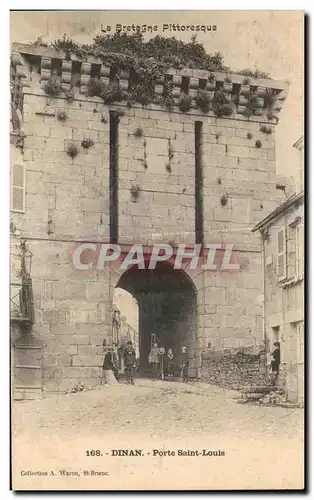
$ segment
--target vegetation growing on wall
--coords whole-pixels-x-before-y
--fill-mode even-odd
[[[83,62],[88,60],[89,56],[93,56],[101,60],[105,67],[111,67],[110,83],[106,83],[98,76],[93,75],[88,83],[88,95],[101,97],[106,105],[126,101],[129,108],[137,102],[145,106],[151,103],[163,106],[171,111],[176,104],[183,113],[189,111],[193,104],[193,97],[182,93],[177,101],[173,96],[172,91],[174,87],[171,77],[164,80],[164,76],[170,68],[181,69],[186,67],[209,71],[208,84],[199,90],[195,99],[197,109],[201,109],[203,113],[207,113],[211,106],[216,116],[228,116],[233,113],[235,104],[239,105],[239,94],[232,95],[232,80],[230,76],[235,72],[225,65],[222,55],[218,52],[211,54],[207,54],[203,45],[196,40],[196,35],[193,35],[190,42],[185,42],[173,37],[164,37],[159,35],[146,41],[141,33],[117,33],[96,36],[91,44],[80,44],[65,35],[60,39],[54,41],[50,46],[65,53],[67,60],[75,56]],[[248,117],[255,114],[262,114],[257,109],[271,109],[275,96],[273,92],[268,92],[263,96],[264,106],[259,103],[260,95],[250,95],[256,92],[248,86],[250,78],[269,78],[269,75],[257,69],[253,71],[246,69],[236,72],[244,76],[243,85],[247,86],[247,92],[249,101],[246,112],[240,111]],[[51,79],[46,85],[45,91],[51,95],[57,95],[61,90],[60,83]],[[215,71],[226,72],[223,88],[216,88]],[[120,87],[120,79],[129,79],[129,88]],[[156,86],[163,88],[156,91]],[[215,96],[211,91],[216,89]],[[243,88],[242,95],[246,95]]]
[[[147,146],[147,142],[145,138],[143,144],[144,149],[144,153],[143,164],[145,169],[149,168],[148,167],[147,158],[147,152],[146,150]]]
[[[192,97],[186,94],[182,93],[180,96],[178,105],[181,112],[188,112],[190,109],[192,105]]]
[[[196,97],[196,107],[202,110],[203,113],[207,113],[210,109],[210,104],[212,100],[211,93],[205,90],[200,89],[197,94]]]
[[[130,190],[130,192],[132,199],[133,202],[136,202],[140,194],[140,186],[137,184],[132,184]]]
[[[91,55],[101,58],[103,62],[111,66],[117,66],[118,69],[139,69],[142,65],[143,61],[150,59],[157,65],[161,65],[165,68],[173,67],[179,69],[186,67],[193,67],[210,71],[226,71],[230,69],[225,66],[222,55],[218,52],[211,54],[207,54],[203,45],[197,42],[195,34],[192,38],[190,42],[185,42],[173,37],[163,37],[159,35],[145,42],[143,34],[139,33],[130,34],[117,32],[113,34],[101,35],[96,36],[90,45],[82,45],[75,42],[65,34],[61,39],[56,40],[52,43],[52,47],[58,50],[63,51],[68,55],[73,54],[79,58],[85,60]]]
[[[68,144],[66,152],[72,159],[76,157],[74,156],[77,156],[78,152],[78,148],[74,142],[72,142]]]
[[[57,117],[59,121],[65,121],[67,119],[67,115],[65,111],[63,110],[59,110],[57,113]]]
[[[45,93],[51,96],[58,96],[62,90],[60,80],[54,77],[52,77],[45,83],[44,88]]]
[[[92,141],[90,138],[84,138],[81,143],[81,145],[84,149],[88,149],[94,145],[93,139]]]
[[[227,116],[231,115],[233,111],[233,107],[225,92],[222,91],[224,90],[219,90],[219,91],[215,93],[212,104],[212,107],[214,112],[218,117],[223,116]]]
[[[133,135],[136,137],[140,137],[139,138],[143,136],[143,131],[142,127],[137,127],[135,130]]]

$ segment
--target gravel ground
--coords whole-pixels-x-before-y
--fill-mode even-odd
[[[141,379],[134,385],[102,386],[94,390],[68,395],[50,396],[37,401],[14,402],[12,413],[13,451],[13,489],[71,489],[75,490],[164,489],[287,489],[303,487],[303,410],[277,407],[262,407],[237,403],[238,393],[202,383],[163,382]],[[141,449],[143,456],[112,456],[112,449]],[[198,451],[199,456],[180,456],[178,450]],[[101,456],[87,456],[87,451],[99,450]],[[39,471],[46,472],[48,476],[30,475],[29,471],[33,473]],[[70,476],[59,472],[62,470],[77,473]],[[202,449],[212,453],[203,456]]]

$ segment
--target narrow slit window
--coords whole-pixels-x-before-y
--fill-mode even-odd
[[[202,149],[202,133],[203,123],[198,121],[194,125],[195,137],[195,243],[203,245],[204,241],[204,226],[203,203],[203,180]]]
[[[110,156],[109,175],[110,197],[110,243],[117,243],[118,239],[118,151],[119,149],[118,144],[118,140],[119,118],[116,112],[110,111]]]
[[[182,93],[187,94],[189,93],[189,83],[190,81],[189,77],[187,77],[183,76],[182,79],[181,85],[181,89],[180,89]]]

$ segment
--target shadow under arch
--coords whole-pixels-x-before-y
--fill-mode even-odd
[[[139,310],[139,337],[140,371],[143,375],[149,371],[148,355],[153,339],[166,349],[172,348],[175,355],[175,363],[179,370],[179,362],[182,345],[187,345],[190,359],[189,366],[189,377],[197,377],[197,293],[195,285],[189,275],[183,270],[175,270],[170,262],[164,262],[158,262],[154,270],[140,269],[135,265],[126,270],[117,282],[116,287],[124,289],[133,295],[137,299]]]

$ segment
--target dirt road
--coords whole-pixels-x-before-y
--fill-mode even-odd
[[[15,489],[75,489],[79,490],[146,489],[256,489],[303,488],[303,410],[274,407],[262,407],[237,404],[235,397],[239,394],[203,383],[155,382],[143,379],[137,381],[136,385],[103,386],[94,390],[68,395],[50,396],[37,401],[15,402],[13,408],[13,485]],[[111,450],[127,450],[128,456],[116,456],[119,452]]]

